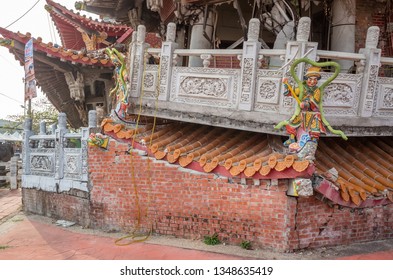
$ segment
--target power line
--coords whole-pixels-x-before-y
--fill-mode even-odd
[[[37,0],[35,4],[21,16],[17,19],[7,26],[4,28],[6,29],[18,21],[22,18],[34,8],[38,3],[39,2],[41,1],[39,0]]]
[[[7,94],[0,93],[0,95],[1,95],[10,99],[21,104],[24,104],[19,100],[18,100],[6,95]]]
[[[19,68],[13,63],[5,57],[0,53],[0,57],[5,60],[5,61],[11,65],[15,68],[19,70],[22,68]]]

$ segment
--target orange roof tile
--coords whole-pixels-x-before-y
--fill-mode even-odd
[[[324,139],[320,142],[316,156],[317,158],[316,165],[318,174],[324,176],[331,182],[339,188],[341,198],[345,201],[360,206],[369,198],[376,199],[387,199],[393,202],[392,196],[393,192],[393,155],[392,151],[393,143],[393,137],[372,137],[374,138],[350,139],[344,142],[340,139]],[[330,168],[335,168],[338,173],[338,178],[331,178],[328,172]]]
[[[171,163],[177,163],[183,167],[189,167],[191,164],[201,171],[208,172],[217,172],[218,169],[225,174],[232,176],[263,178],[275,177],[278,173],[282,173],[281,178],[285,177],[289,178],[294,175],[284,175],[284,171],[289,170],[298,176],[302,175],[310,177],[311,173],[307,169],[311,166],[309,161],[302,161],[293,156],[288,156],[273,151],[265,134],[240,131],[215,127],[174,122],[176,123],[157,126],[153,132],[150,127],[142,132],[139,127],[138,133],[133,129],[127,129],[121,126],[115,124],[109,119],[105,119],[102,124],[103,131],[108,134],[119,139],[125,140],[126,134],[135,136],[127,141],[131,142],[132,138],[137,147],[145,150],[157,159],[164,159]]]
[[[351,139],[346,141],[336,138],[322,138],[319,142],[315,163],[311,161],[299,158],[294,154],[287,154],[281,151],[277,151],[270,138],[261,133],[241,131],[201,125],[176,122],[170,124],[158,125],[152,132],[152,126],[147,126],[143,131],[140,127],[137,132],[133,128],[116,127],[111,120],[105,119],[102,124],[103,130],[112,137],[124,139],[123,134],[133,135],[134,146],[144,150],[157,159],[164,159],[171,163],[209,173],[214,172],[230,177],[236,177],[262,179],[285,178],[311,178],[313,174],[324,179],[322,188],[316,187],[316,190],[337,203],[353,207],[358,207],[393,201],[393,137],[376,138],[368,138],[364,140]],[[328,171],[333,167],[338,171],[338,178],[334,178]],[[332,190],[339,195],[331,195]]]
[[[47,43],[42,43],[42,38],[38,37],[37,39],[33,38],[34,50],[40,52],[41,52],[48,56],[57,58],[63,61],[69,61],[73,63],[79,63],[85,65],[90,65],[108,67],[113,67],[113,64],[104,57],[99,59],[96,58],[75,50],[65,49],[64,47],[55,45],[51,42]],[[0,34],[5,38],[13,40],[18,41],[24,44],[32,38],[30,33],[23,34],[19,32],[15,33],[6,29],[0,27]],[[5,46],[12,50],[12,46]],[[102,56],[105,56],[104,52]]]

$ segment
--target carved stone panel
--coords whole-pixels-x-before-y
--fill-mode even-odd
[[[136,55],[133,64],[133,69],[131,77],[131,88],[132,96],[138,96],[138,93],[136,92],[137,88],[138,81],[139,67],[141,61],[141,57],[138,55]]]
[[[65,149],[64,162],[64,178],[80,179],[81,169],[81,149]]]
[[[386,86],[382,86],[381,89],[382,96],[381,97],[381,103],[380,108],[385,109],[393,109],[393,88],[391,85],[390,87]]]
[[[228,89],[227,85],[229,84],[229,78],[211,77],[198,77],[182,76],[180,79],[180,85],[178,95],[189,96],[207,97],[211,98],[228,100]]]
[[[354,96],[355,94],[353,84],[345,83],[334,82],[325,88],[325,92],[323,100],[323,103],[325,107],[333,107],[337,106],[346,107],[352,107],[354,102]]]
[[[31,153],[30,156],[30,162],[31,174],[35,175],[46,176],[53,176],[54,174],[55,167],[54,156],[53,154],[45,153]]]
[[[157,75],[158,71],[156,70],[150,70],[150,69],[152,65],[150,65],[149,68],[149,70],[146,69],[146,70],[143,77],[143,86],[142,88],[144,92],[144,97],[155,97],[155,93],[158,89],[157,88]],[[156,67],[158,66],[154,65],[156,69],[158,68]]]
[[[258,70],[257,85],[256,94],[255,107],[254,105],[256,111],[265,111],[278,112],[279,108],[278,107],[280,92],[280,87],[282,72],[280,71],[262,70]]]
[[[196,104],[210,106],[220,107],[235,108],[237,103],[237,94],[240,75],[240,70],[236,69],[223,69],[201,68],[194,68],[174,67],[173,76],[171,84],[171,93],[170,100],[176,102],[182,102],[190,104]]]
[[[339,76],[331,83],[324,89],[323,104],[324,110],[327,115],[337,115],[356,116],[358,111],[361,88],[362,77],[361,74],[339,74]],[[319,82],[320,85],[330,77],[331,73],[322,73],[322,78]]]
[[[249,102],[250,95],[251,91],[252,82],[253,62],[254,60],[251,58],[244,58],[243,61],[242,73],[243,77],[242,82],[242,87],[241,102]]]
[[[379,94],[378,93],[375,111],[375,115],[380,116],[393,116],[393,78],[378,77],[378,82],[378,86],[377,86]]]

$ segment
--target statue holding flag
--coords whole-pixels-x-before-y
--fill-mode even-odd
[[[284,95],[291,95],[296,101],[297,105],[294,113],[290,119],[280,122],[274,129],[279,129],[284,126],[290,138],[284,142],[284,146],[289,147],[289,149],[298,152],[305,146],[307,142],[312,142],[317,143],[320,135],[326,133],[326,127],[331,133],[339,135],[344,139],[348,139],[342,131],[333,129],[325,118],[322,101],[325,87],[331,83],[338,75],[340,70],[340,65],[335,62],[328,62],[318,63],[307,58],[301,58],[294,61],[290,69],[291,74],[298,86],[294,89],[289,85],[287,77],[283,79],[285,90]],[[333,67],[335,71],[332,76],[327,79],[320,87],[317,82],[321,79],[321,67],[329,66]],[[295,72],[295,67],[302,62],[312,65],[307,69],[302,82],[297,76]]]

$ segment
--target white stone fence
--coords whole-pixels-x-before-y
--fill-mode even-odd
[[[33,135],[31,118],[26,120],[24,130],[24,138],[22,154],[23,169],[22,184],[22,188],[34,188],[52,192],[65,192],[74,189],[88,192],[88,171],[87,148],[87,140],[89,136],[89,128],[81,128],[81,133],[70,133],[67,128],[66,123],[66,117],[65,113],[59,113],[58,124],[51,127],[51,131],[47,132],[45,122],[40,122],[40,133],[37,135]],[[96,126],[96,111],[89,111],[89,125]]]
[[[152,115],[157,111],[159,117],[244,129],[272,133],[277,133],[273,128],[275,124],[291,116],[295,105],[293,98],[283,96],[282,77],[288,77],[291,64],[296,58],[306,57],[315,61],[335,60],[339,63],[344,60],[353,62],[355,70],[350,73],[342,73],[326,88],[323,101],[326,117],[333,126],[342,127],[348,135],[380,134],[393,133],[385,128],[390,127],[393,120],[393,78],[378,76],[381,65],[393,65],[393,58],[381,56],[381,50],[377,48],[379,37],[379,28],[374,26],[369,28],[365,45],[358,53],[352,53],[318,50],[318,43],[308,41],[310,33],[310,18],[300,18],[296,40],[287,42],[285,49],[262,49],[258,39],[260,24],[258,19],[251,19],[249,23],[248,40],[243,43],[243,49],[179,49],[175,42],[176,24],[170,23],[167,28],[167,38],[160,49],[152,48],[145,42],[145,26],[139,26],[133,37],[130,47],[130,101],[138,104],[142,96],[143,114]],[[237,57],[239,68],[217,68],[212,62],[215,57]],[[183,66],[181,57],[200,57],[201,67],[191,67]],[[148,55],[154,55],[160,57],[160,63],[155,65],[146,63]],[[302,77],[306,66],[300,63],[297,68],[297,76]],[[321,83],[330,76],[329,69],[324,69]],[[261,63],[264,59],[270,62],[267,67]],[[153,101],[158,98],[158,105]]]
[[[13,156],[10,161],[6,162],[0,162],[0,187],[6,186],[8,185],[10,189],[17,189],[20,185],[22,170],[22,165],[19,156]]]

